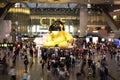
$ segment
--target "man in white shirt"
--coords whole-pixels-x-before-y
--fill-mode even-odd
[[[11,76],[10,80],[16,80],[16,71],[14,67],[11,67],[10,71],[9,72],[10,77]]]

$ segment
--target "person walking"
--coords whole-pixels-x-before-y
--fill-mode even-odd
[[[107,66],[105,66],[104,69],[105,76],[105,80],[108,80],[108,75],[109,75]]]
[[[9,72],[10,78],[10,80],[16,80],[16,69],[13,67],[11,67]]]
[[[81,67],[80,71],[83,76],[85,76],[85,73],[84,68],[86,64],[86,58],[84,58],[82,63],[81,66]]]
[[[12,63],[13,61],[13,66],[16,66],[16,55],[13,55],[12,60],[13,60]]]
[[[105,80],[104,77],[105,76],[104,72],[104,68],[102,66],[99,71],[100,79],[101,80]]]
[[[93,61],[90,57],[88,60],[88,67],[90,68]]]
[[[44,69],[45,61],[46,60],[42,59],[42,71]]]
[[[107,66],[102,66],[100,69],[100,80],[108,80],[108,75],[109,75]]]
[[[50,70],[51,66],[50,68],[51,64],[50,60],[48,60],[47,65],[47,70],[50,71]]]
[[[94,60],[91,66],[93,72],[92,76],[94,77],[92,78],[95,78],[96,72],[96,66]]]
[[[28,74],[26,70],[23,74],[23,80],[27,80],[28,78]]]
[[[24,62],[25,68],[26,73],[27,72],[28,66],[29,63],[28,58],[25,58]]]

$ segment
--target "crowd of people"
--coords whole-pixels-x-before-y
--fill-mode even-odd
[[[44,70],[46,66],[47,67],[47,71],[53,73],[51,74],[55,75],[59,77],[59,80],[63,80],[68,79],[71,73],[71,69],[75,68],[75,66],[79,64],[80,65],[80,69],[78,73],[76,73],[76,77],[78,78],[85,77],[89,80],[94,79],[96,78],[96,74],[99,73],[100,80],[108,80],[109,72],[108,64],[106,55],[111,55],[111,59],[115,59],[118,64],[119,64],[120,60],[120,48],[112,44],[107,42],[105,43],[96,43],[87,42],[89,43],[84,42],[78,46],[75,46],[71,48],[62,49],[58,47],[52,48],[48,48],[36,47],[36,45],[32,42],[28,42],[23,45],[18,44],[20,43],[15,43],[13,48],[12,49],[12,50],[8,48],[1,48],[0,51],[0,61],[6,65],[5,70],[8,70],[8,74],[11,76],[11,80],[16,80],[16,69],[15,69],[17,61],[17,58],[19,58],[23,60],[24,70],[23,76],[23,80],[27,80],[28,76],[28,69],[30,69],[31,69],[34,62],[33,63],[33,58],[37,58],[38,59],[40,64],[41,64],[41,69]],[[96,60],[95,56],[99,56],[100,57]],[[28,67],[28,65],[30,65],[29,68]],[[76,42],[77,44],[79,43],[77,42]]]

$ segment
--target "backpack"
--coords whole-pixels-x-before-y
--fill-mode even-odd
[[[26,65],[28,65],[29,61],[28,63],[28,60],[25,60],[24,63]]]

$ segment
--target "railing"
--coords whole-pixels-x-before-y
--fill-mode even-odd
[[[103,12],[108,16],[112,23],[112,25],[113,23],[116,28],[117,29],[119,29],[119,25],[117,25],[117,24],[110,14],[109,15],[108,10],[106,6],[105,5],[100,5],[102,6],[99,6],[101,10],[102,8],[102,12]]]
[[[14,3],[8,3],[5,7],[0,9],[0,19],[4,19],[7,14],[8,11],[10,7],[14,5]]]

